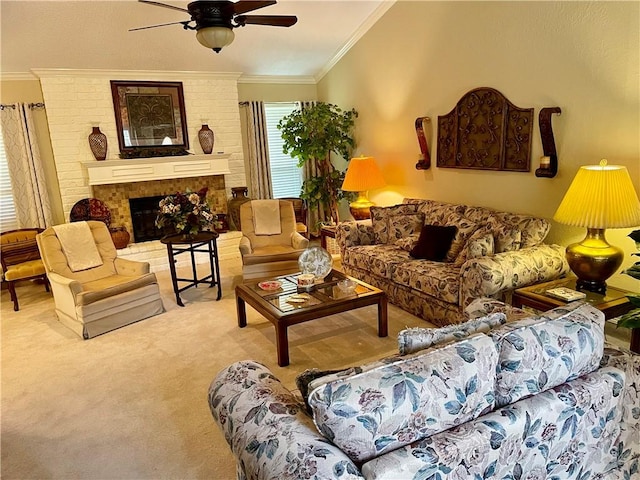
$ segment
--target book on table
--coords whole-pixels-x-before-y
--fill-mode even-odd
[[[586,298],[586,294],[566,287],[559,287],[546,290],[546,295],[568,302],[570,302]]]

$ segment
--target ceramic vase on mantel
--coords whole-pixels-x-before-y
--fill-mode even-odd
[[[97,160],[101,161],[106,159],[107,147],[107,139],[106,135],[101,132],[98,126],[94,126],[96,127],[92,127],[92,133],[88,136],[88,140],[90,148],[94,156]]]
[[[203,124],[201,128],[198,133],[198,138],[202,149],[205,154],[211,154],[213,150],[214,142],[214,132],[209,128],[207,124]]]

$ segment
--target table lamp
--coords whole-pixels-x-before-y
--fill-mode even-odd
[[[606,280],[617,271],[623,260],[623,252],[620,248],[610,245],[605,238],[605,228],[626,228],[640,225],[640,203],[626,166],[608,165],[606,160],[602,160],[599,165],[581,166],[564,197],[553,218],[558,222],[567,225],[587,228],[586,237],[580,242],[568,246],[566,252],[567,260],[571,269],[578,278],[577,288],[604,294],[606,290]]]
[[[362,220],[370,218],[370,206],[376,205],[368,199],[368,190],[382,187],[386,184],[381,172],[374,158],[361,156],[362,157],[351,158],[341,189],[347,191],[358,192],[358,198],[349,205],[352,216],[357,220]]]

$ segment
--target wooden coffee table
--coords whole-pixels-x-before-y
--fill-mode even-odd
[[[335,270],[332,270],[323,283],[315,286],[309,290],[298,288],[296,278],[298,274],[280,276],[274,278],[282,283],[281,288],[275,291],[265,291],[259,288],[256,281],[239,285],[235,288],[237,307],[238,324],[241,329],[247,325],[245,302],[251,306],[274,325],[276,332],[276,342],[278,365],[283,366],[289,365],[289,351],[287,330],[289,326],[367,306],[377,304],[378,308],[378,337],[386,337],[388,333],[387,312],[387,298],[384,292],[374,287]],[[349,277],[356,282],[355,292],[348,294],[342,292],[337,285],[338,281]],[[291,303],[287,301],[291,296],[303,292],[309,294],[309,300],[303,303]]]

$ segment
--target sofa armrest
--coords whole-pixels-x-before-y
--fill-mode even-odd
[[[309,243],[309,239],[297,232],[292,232],[291,237],[291,243],[292,247],[299,250],[300,249],[305,249],[308,247]]]
[[[375,243],[374,238],[374,234],[372,224],[370,220],[358,221],[342,222],[337,225],[336,232],[336,242],[341,252],[342,252],[348,247],[360,245],[372,245]]]
[[[600,364],[601,368],[614,367],[622,370],[625,374],[625,383],[620,404],[622,411],[621,434],[618,440],[620,444],[617,450],[622,458],[638,458],[640,454],[640,416],[640,355],[633,353],[629,350],[605,343],[604,353]]]
[[[311,418],[306,415],[304,404],[282,385],[265,366],[253,361],[241,361],[233,364],[221,371],[211,383],[208,396],[210,409],[215,420],[221,429],[238,463],[238,468],[246,478],[254,479],[299,478],[362,478],[356,466],[342,451],[318,434]]]
[[[473,299],[482,297],[501,298],[504,293],[522,287],[555,279],[567,273],[569,269],[565,256],[565,246],[541,244],[536,246],[489,256],[470,259],[461,266],[460,290],[459,295],[461,308],[466,307]]]
[[[242,236],[239,243],[239,247],[241,255],[242,256],[247,255],[252,253],[253,251],[250,240],[247,236]]]
[[[67,278],[53,272],[49,272],[47,275],[51,287],[56,309],[74,318],[75,318],[76,314],[75,312],[77,296],[83,291],[82,285],[79,281]]]
[[[114,262],[114,264],[116,271],[119,275],[132,276],[137,276],[146,274],[150,272],[150,264],[147,262],[135,261],[117,257]]]

